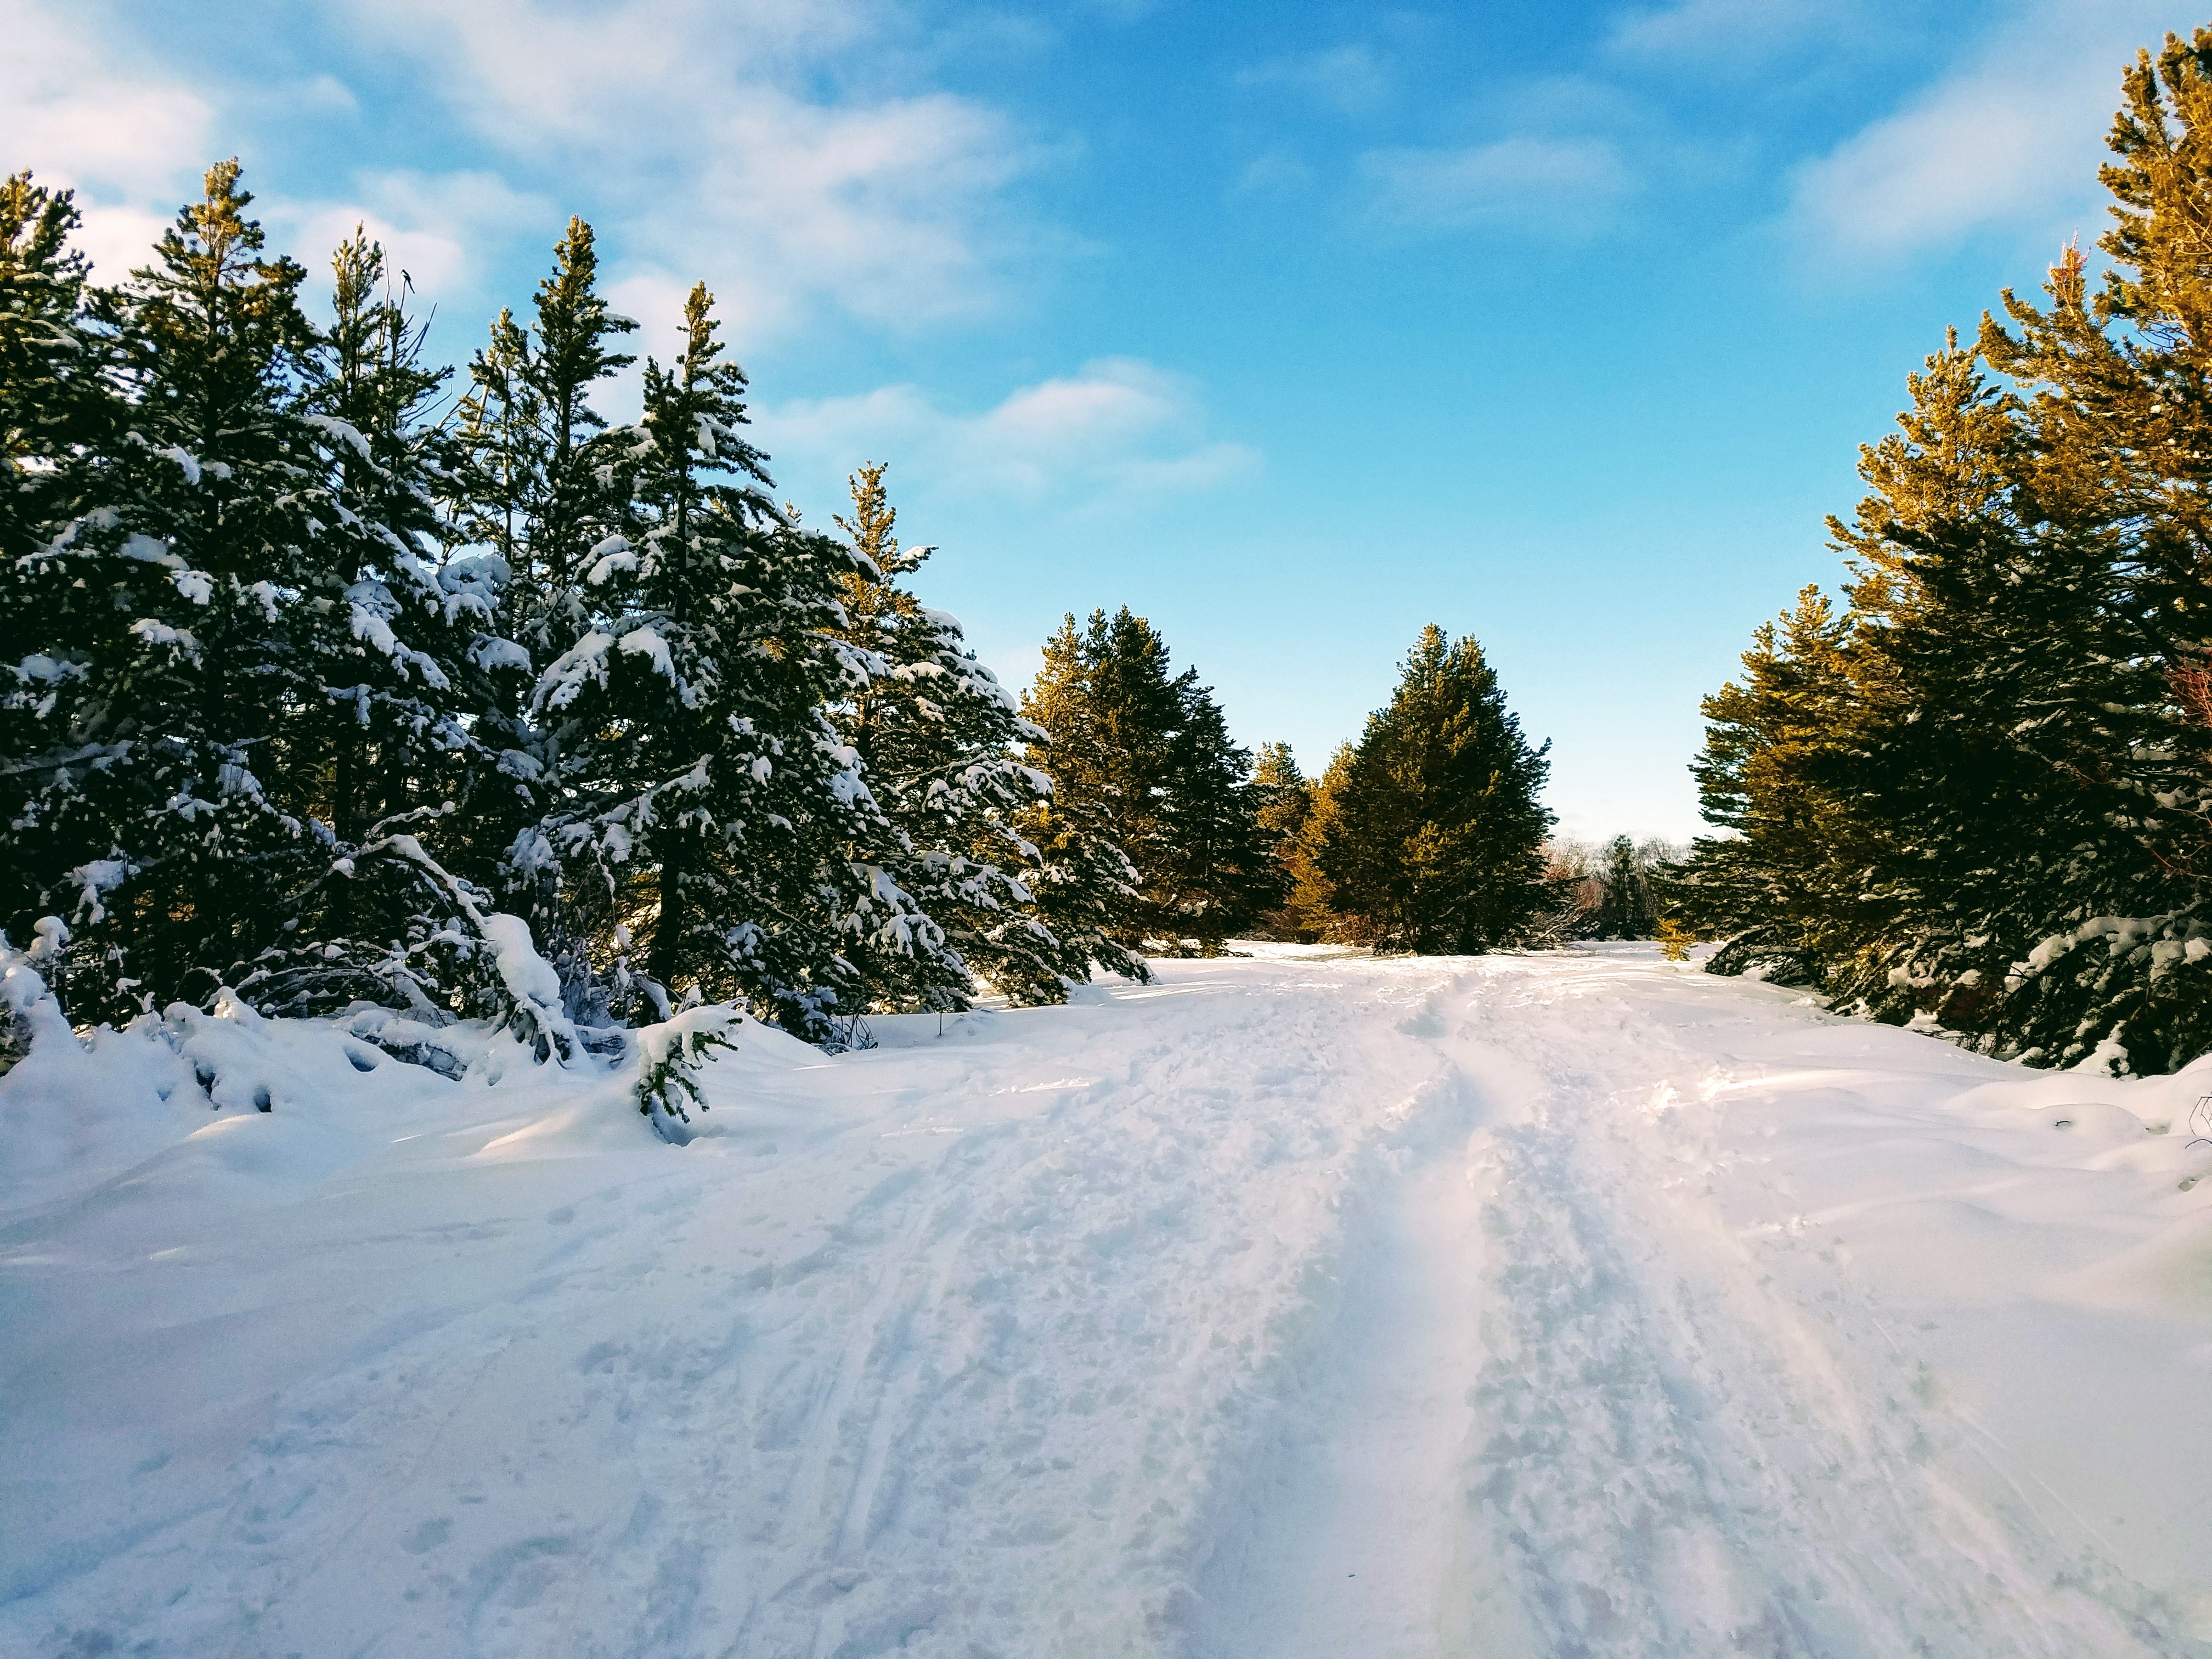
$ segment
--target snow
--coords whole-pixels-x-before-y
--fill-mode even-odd
[[[2212,1146],[2191,1138],[2212,1066],[2149,1081],[2033,1072],[1820,1012],[1788,989],[1704,976],[1636,947],[1489,959],[1394,959],[1261,945],[1250,959],[1161,963],[1157,983],[1085,988],[1069,1007],[873,1021],[881,1048],[830,1057],[751,1021],[699,1076],[712,1107],[672,1146],[636,1109],[637,1055],[538,1066],[511,1038],[455,1028],[459,1081],[392,1060],[349,1022],[149,1021],[81,1048],[44,1035],[0,1095],[0,1651],[277,1654],[1422,1656],[2185,1655],[2212,1653]]]
[[[653,671],[674,683],[677,678],[669,644],[657,626],[648,625],[632,630],[619,640],[617,648],[624,654],[642,656],[647,659]]]
[[[521,917],[495,912],[483,916],[481,931],[494,952],[496,969],[508,991],[517,999],[557,1008],[562,992],[557,971],[537,952],[527,922]]]

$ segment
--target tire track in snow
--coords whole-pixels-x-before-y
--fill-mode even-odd
[[[1486,1435],[1472,1461],[1470,1491],[1510,1561],[1547,1656],[1694,1659],[1923,1655],[1942,1659],[2196,1653],[2201,1645],[2158,1626],[2116,1569],[2056,1559],[2048,1537],[1988,1509],[1937,1466],[1923,1413],[1838,1364],[1817,1326],[1871,1346],[1881,1334],[1834,1290],[1817,1321],[1749,1283],[1749,1259],[1720,1246],[1717,1228],[1687,1220],[1701,1149],[1669,1146],[1655,1118],[1623,1098],[1715,1082],[1715,1058],[1670,1042],[1653,1016],[1607,993],[1599,973],[1516,963],[1495,973],[1474,1000],[1455,1044],[1494,1088],[1526,1099],[1529,1121],[1490,1135],[1485,1230],[1496,1252],[1491,1357],[1477,1394]],[[1571,1023],[1545,1017],[1572,997]]]
[[[1468,1520],[1461,1468],[1475,1416],[1468,1382],[1480,1365],[1476,1280],[1483,1267],[1467,1149],[1482,1112],[1467,1078],[1448,1060],[1437,1066],[1391,1121],[1369,1136],[1340,1205],[1346,1215],[1326,1316],[1258,1382],[1273,1397],[1255,1443],[1217,1486],[1207,1560],[1197,1580],[1202,1607],[1189,1649],[1194,1659],[1446,1659],[1452,1655],[1534,1651],[1508,1583],[1492,1568]]]

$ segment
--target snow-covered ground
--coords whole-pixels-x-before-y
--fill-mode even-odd
[[[336,1026],[204,1023],[186,1048],[110,1036],[83,1058],[46,1043],[0,1084],[0,1643],[6,1655],[1029,1656],[1951,1656],[2212,1655],[2212,1188],[2189,1115],[2212,1070],[2136,1084],[2031,1073],[1624,951],[1462,961],[1261,947],[1253,959],[1163,964],[1158,984],[1091,988],[1070,1008],[878,1023],[880,1048],[830,1058],[748,1024],[688,1147],[654,1139],[617,1072],[483,1064],[458,1083],[379,1055]]]

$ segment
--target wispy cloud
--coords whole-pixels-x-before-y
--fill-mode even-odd
[[[848,63],[873,64],[917,29],[900,0],[752,0],[738,21],[710,0],[624,0],[586,9],[556,0],[335,0],[325,21],[350,35],[356,62],[380,56],[406,65],[414,106],[383,114],[450,139],[464,164],[325,177],[314,198],[289,200],[250,167],[264,216],[311,262],[358,220],[382,239],[422,288],[477,301],[479,280],[524,229],[549,245],[570,210],[592,219],[614,275],[680,289],[703,276],[721,298],[732,331],[754,342],[835,313],[892,331],[971,320],[1002,309],[1030,264],[1063,247],[1009,198],[1009,186],[1052,158],[990,104],[939,90],[845,85]],[[354,93],[328,74],[287,86],[232,86],[219,70],[155,65],[134,47],[126,11],[109,19],[51,0],[0,0],[0,156],[81,188],[88,223],[82,240],[108,276],[143,260],[147,246],[211,158],[242,148],[277,114],[352,118]]]
[[[1282,56],[1239,70],[1233,78],[1240,87],[1285,89],[1340,113],[1350,115],[1369,112],[1389,102],[1395,90],[1395,77],[1388,62],[1370,46],[1356,43],[1326,50]]]
[[[215,110],[198,92],[133,59],[125,43],[97,38],[64,6],[9,0],[0,11],[0,154],[8,169],[28,167],[46,184],[77,187],[85,224],[78,238],[103,278],[113,280],[143,261],[184,186],[208,161]]]
[[[1006,301],[1008,271],[1042,245],[1005,199],[1006,188],[1046,158],[994,107],[949,93],[844,94],[831,86],[843,55],[865,41],[899,33],[898,15],[855,0],[775,0],[747,8],[742,27],[706,0],[643,0],[586,9],[529,0],[484,0],[459,8],[438,0],[359,0],[356,25],[381,46],[419,63],[453,120],[501,151],[509,176],[548,190],[568,181],[626,269],[682,284],[703,275],[749,338],[793,326],[824,305],[880,327],[910,328],[988,314]]]
[[[266,216],[274,231],[313,270],[318,258],[361,227],[386,249],[392,273],[407,275],[418,292],[430,295],[473,290],[486,280],[485,252],[526,227],[542,227],[557,210],[542,197],[515,191],[498,174],[481,170],[434,173],[397,169],[356,174],[354,193],[341,200],[288,200],[265,204]]]
[[[1242,193],[1264,198],[1282,198],[1297,194],[1315,181],[1313,167],[1295,153],[1280,148],[1268,150],[1248,161],[1237,173],[1236,188]]]
[[[1879,267],[1950,249],[1982,233],[2053,237],[2096,213],[2101,196],[2095,177],[2124,64],[2139,46],[2156,42],[2171,17],[2170,8],[2144,0],[2040,0],[2027,17],[2007,16],[1983,47],[1893,111],[1796,170],[1782,229],[1801,257],[1825,270]]]
[[[1634,190],[1635,179],[1613,144],[1600,139],[1548,137],[1522,135],[1465,147],[1379,149],[1361,157],[1361,170],[1372,212],[1383,222],[1411,228],[1453,229],[1483,225],[1505,225],[1540,234],[1584,235],[1601,224]]]
[[[1193,383],[1139,360],[1114,357],[1088,363],[1075,374],[1018,388],[993,407],[973,414],[946,410],[912,385],[890,386],[855,396],[793,402],[756,412],[761,441],[779,460],[810,475],[838,477],[864,459],[888,460],[903,473],[927,479],[931,496],[1091,513],[1216,488],[1253,473],[1261,463],[1255,450],[1207,434],[1200,397]]]
[[[1609,49],[1621,55],[1755,63],[1778,51],[1816,40],[1848,44],[1866,24],[1867,0],[1678,0],[1678,3],[1626,11],[1615,19],[1606,41]]]

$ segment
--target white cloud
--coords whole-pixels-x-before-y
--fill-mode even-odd
[[[264,204],[265,216],[285,246],[319,277],[325,257],[359,226],[384,246],[392,276],[410,277],[418,295],[433,296],[471,289],[482,283],[487,246],[526,224],[544,222],[554,211],[544,199],[515,191],[495,174],[480,172],[426,174],[408,170],[361,173],[355,180],[358,195],[340,202],[282,202]]]
[[[954,94],[833,94],[819,88],[903,26],[898,14],[855,0],[775,0],[746,8],[741,23],[708,0],[641,0],[592,9],[513,0],[452,6],[444,0],[357,0],[356,22],[386,49],[416,58],[457,120],[507,153],[509,173],[568,194],[560,205],[592,217],[606,257],[625,274],[710,282],[735,331],[750,339],[794,325],[823,303],[871,323],[900,329],[990,313],[1004,301],[1006,270],[1038,245],[1004,206],[1005,187],[1042,159],[995,108]]]
[[[44,185],[76,188],[84,222],[77,239],[103,278],[112,281],[143,261],[179,197],[208,161],[213,108],[192,89],[131,64],[119,42],[95,40],[63,8],[26,0],[0,0],[0,167],[11,171],[28,167]]]
[[[1796,172],[1783,229],[1802,258],[1823,268],[1878,265],[1956,246],[1980,232],[2055,237],[2100,214],[2096,176],[2123,68],[2137,47],[2156,44],[2171,9],[2138,0],[2043,0],[2025,15],[2007,16],[1982,50],[1888,114]]]
[[[137,64],[131,39],[95,16],[34,0],[0,0],[0,35],[11,49],[0,54],[0,166],[32,167],[44,183],[76,187],[83,222],[76,238],[101,280],[112,282],[144,263],[180,202],[198,195],[204,167],[237,146],[231,99]],[[300,200],[265,191],[251,168],[246,181],[276,246],[301,259],[319,276],[325,257],[359,223],[385,245],[395,270],[408,270],[421,292],[450,291],[477,276],[484,238],[550,216],[550,209],[488,173],[368,172],[355,175],[353,195],[343,200]],[[258,104],[316,118],[353,107],[353,94],[331,76],[318,76],[258,90]]]
[[[1867,24],[1863,0],[1680,0],[1676,4],[1624,13],[1615,21],[1606,44],[1623,55],[1748,61],[1765,58],[1773,52],[1817,39],[1834,44],[1849,44]]]
[[[1207,437],[1196,390],[1189,382],[1139,360],[1115,357],[1087,363],[1079,372],[1018,389],[990,409],[972,415],[946,411],[911,385],[889,386],[852,397],[795,402],[755,412],[763,448],[810,475],[839,477],[864,460],[885,460],[935,497],[1097,511],[1127,502],[1210,489],[1253,473],[1261,458],[1245,445]]]
[[[1314,170],[1301,156],[1285,149],[1275,148],[1252,159],[1237,173],[1236,189],[1253,196],[1281,199],[1298,193],[1314,181]]]
[[[312,264],[356,219],[367,222],[427,290],[467,297],[502,238],[528,223],[548,246],[572,210],[593,220],[610,277],[710,282],[733,333],[752,342],[832,310],[896,331],[992,314],[1006,303],[1018,268],[1054,244],[1009,207],[1006,187],[1046,158],[992,106],[949,94],[875,86],[915,28],[901,0],[753,0],[737,15],[718,0],[628,0],[586,9],[559,0],[338,0],[337,15],[373,47],[403,60],[429,107],[401,116],[472,150],[471,171],[362,175],[301,201],[262,192],[261,214]],[[0,0],[0,157],[80,190],[88,246],[109,276],[143,259],[147,244],[213,157],[239,146],[239,124],[344,114],[355,94],[328,74],[272,86],[231,87],[216,70],[194,77],[134,65],[127,10],[111,19],[48,0]]]
[[[1389,102],[1395,90],[1395,78],[1388,64],[1368,46],[1354,44],[1327,50],[1284,56],[1238,71],[1234,79],[1239,86],[1288,89],[1345,115],[1367,112]]]
[[[1613,145],[1602,140],[1551,138],[1522,135],[1478,145],[1431,149],[1391,149],[1370,151],[1360,161],[1373,212],[1387,222],[1415,228],[1445,228],[1502,223],[1532,231],[1580,235],[1595,228],[1632,191],[1635,180]]]

